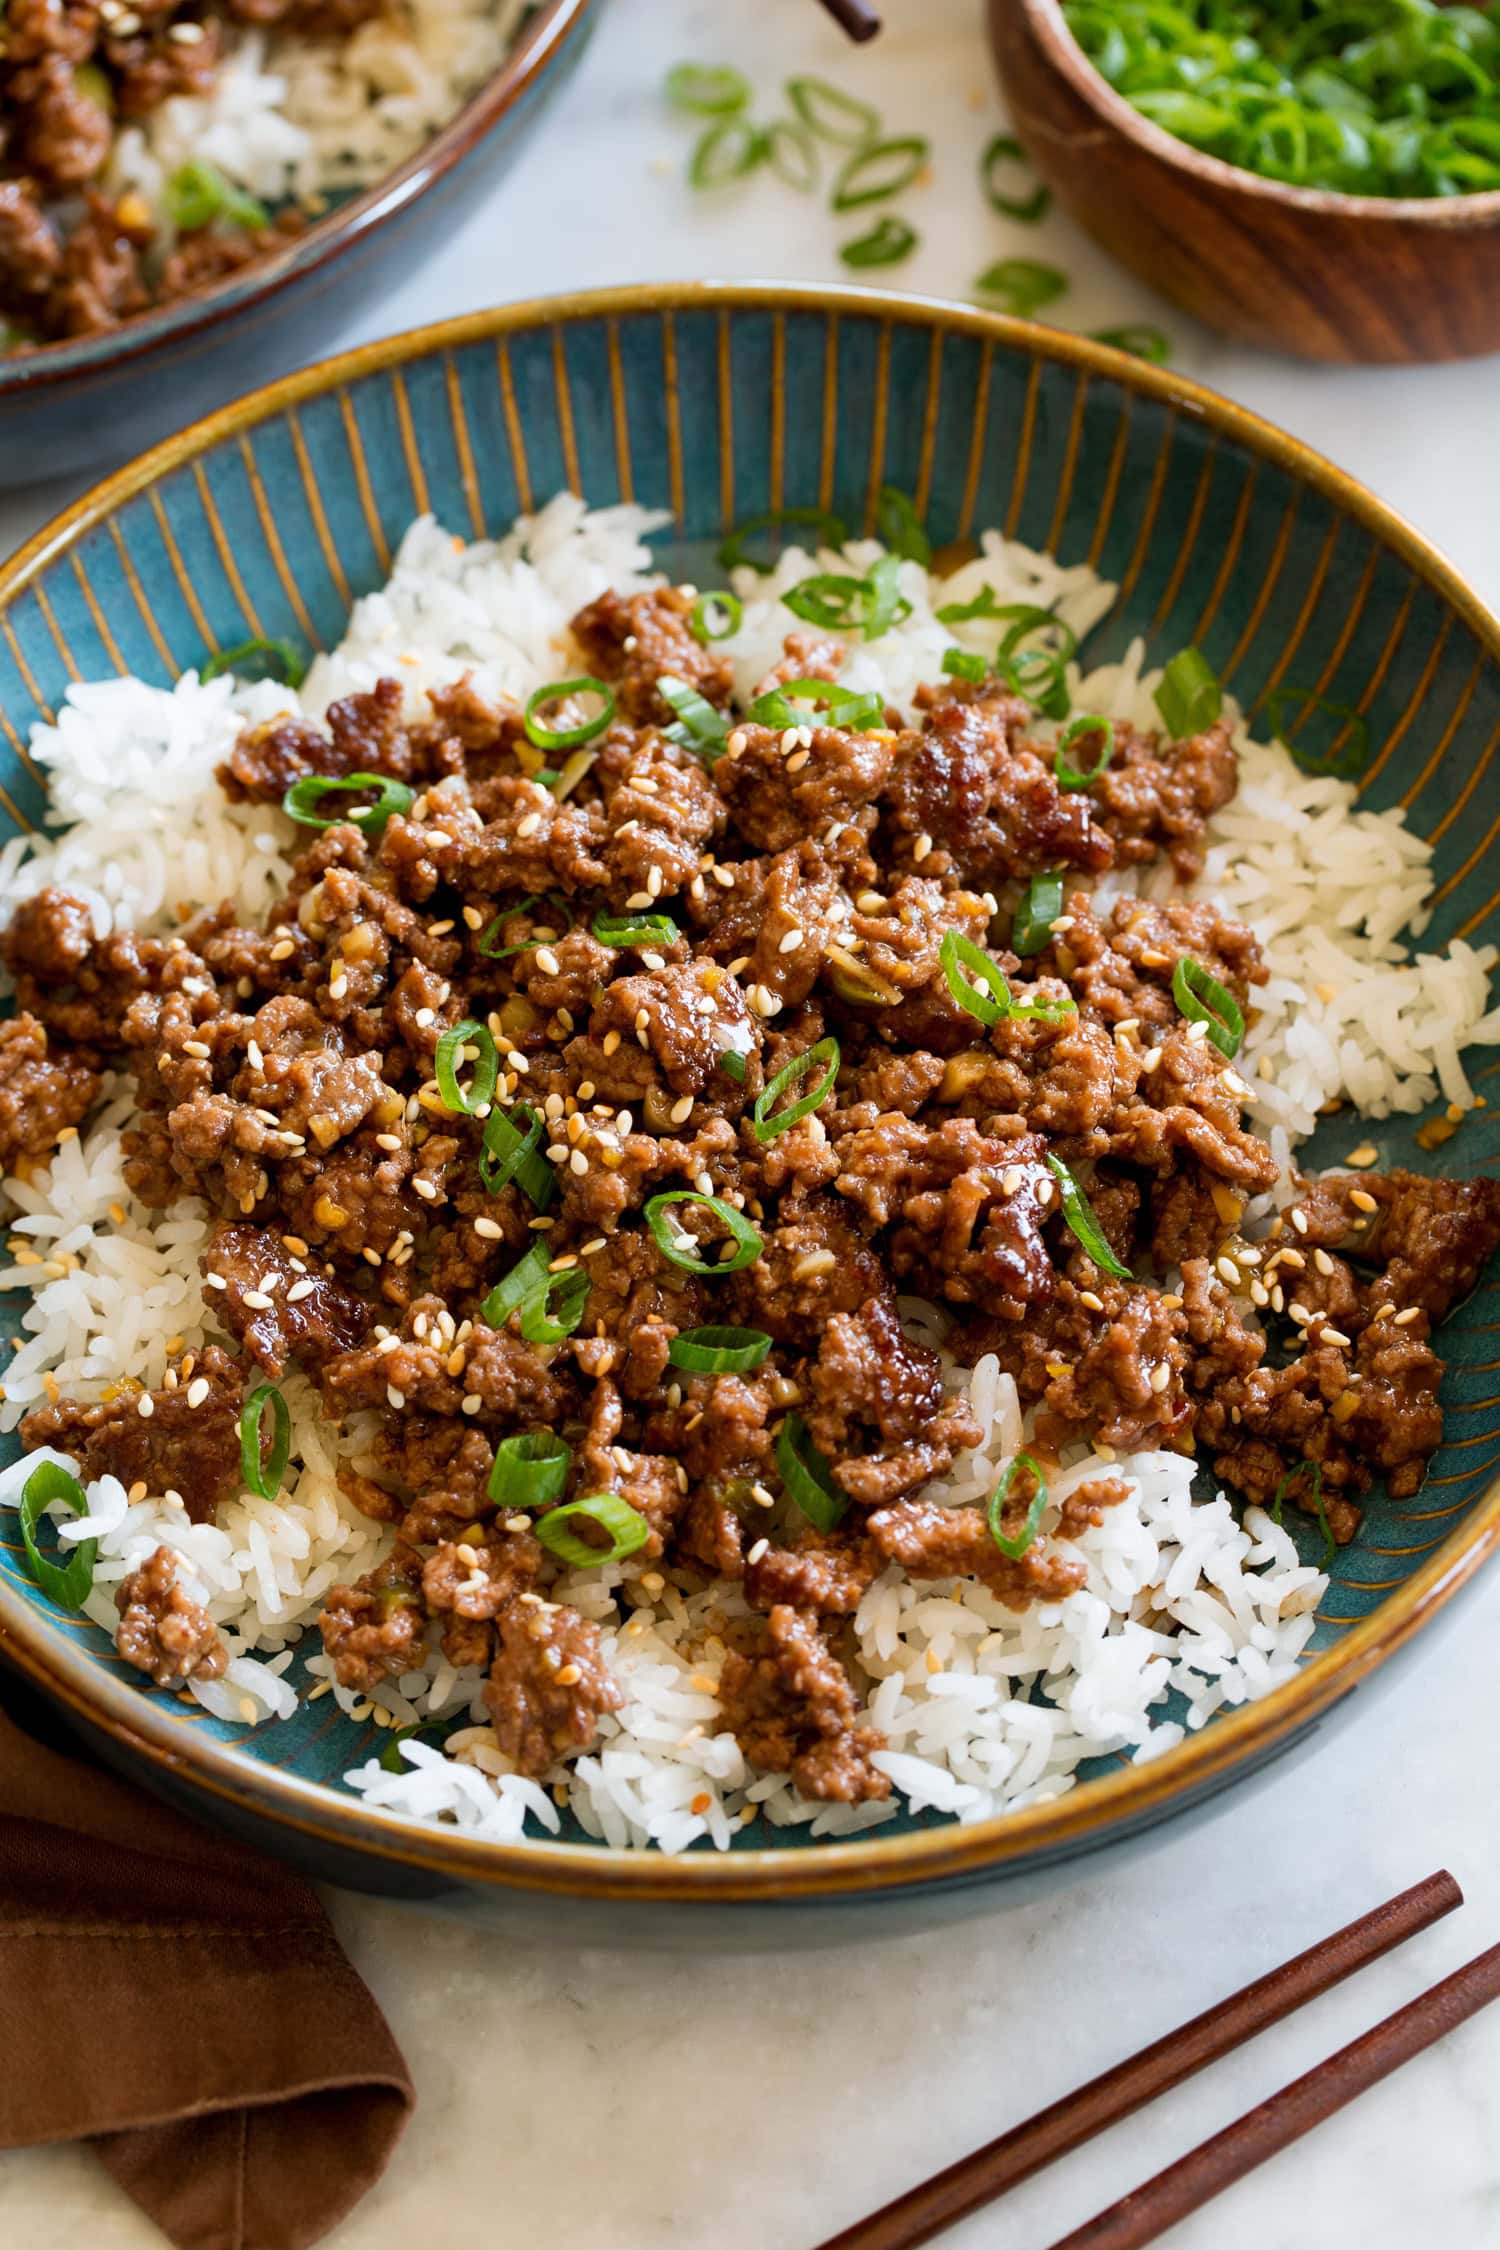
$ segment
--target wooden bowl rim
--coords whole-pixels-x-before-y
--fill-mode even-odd
[[[1275,181],[1204,152],[1155,124],[1118,93],[1085,54],[1062,14],[1062,0],[1021,0],[1022,9],[1049,64],[1105,123],[1166,166],[1215,187],[1312,217],[1340,215],[1374,224],[1385,222],[1419,225],[1455,231],[1500,218],[1500,188],[1455,197],[1403,198],[1360,195]]]
[[[1226,1715],[1147,1765],[1131,1764],[1064,1796],[970,1824],[785,1847],[671,1857],[581,1843],[503,1844],[420,1825],[245,1755],[235,1744],[193,1732],[176,1713],[57,1638],[44,1613],[0,1578],[0,1645],[7,1659],[77,1717],[171,1779],[320,1844],[425,1873],[441,1884],[602,1900],[705,1905],[891,1896],[946,1880],[974,1880],[1102,1847],[1137,1825],[1200,1802],[1298,1738],[1406,1645],[1500,1549],[1500,1477],[1492,1478],[1462,1521],[1384,1601],[1269,1696]],[[0,567],[0,614],[123,504],[202,455],[312,397],[480,341],[632,316],[751,313],[863,318],[977,339],[1105,377],[1171,408],[1328,495],[1410,566],[1500,664],[1500,621],[1437,548],[1369,488],[1278,426],[1191,379],[1078,335],[935,298],[852,286],[708,280],[599,288],[469,313],[363,344],[274,380],[170,437],[90,488]]]
[[[115,329],[81,337],[60,339],[19,356],[0,356],[0,405],[9,396],[28,396],[78,377],[108,375],[167,346],[176,349],[271,298],[290,283],[308,278],[438,185],[483,140],[542,75],[601,0],[541,0],[535,14],[520,29],[496,71],[475,88],[448,122],[401,163],[317,221],[277,252],[189,296],[142,313]]]

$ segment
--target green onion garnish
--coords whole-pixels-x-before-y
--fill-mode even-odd
[[[1266,697],[1266,714],[1273,733],[1286,746],[1294,760],[1307,771],[1325,771],[1350,779],[1363,770],[1370,757],[1370,733],[1367,718],[1355,709],[1294,687],[1280,686]],[[1349,742],[1335,762],[1326,753],[1320,756],[1290,742],[1285,712],[1298,707],[1305,715],[1317,710],[1337,719],[1349,733]]]
[[[743,605],[737,596],[727,589],[717,589],[698,594],[688,620],[693,635],[703,646],[730,638],[739,630],[743,620]]]
[[[395,1729],[389,1733],[379,1754],[378,1763],[381,1769],[390,1773],[400,1774],[410,1770],[408,1763],[401,1757],[400,1746],[424,1731],[422,1723],[415,1722]]]
[[[962,932],[951,928],[942,939],[939,956],[950,992],[959,1006],[986,1026],[994,1025],[1010,1013],[1011,999],[1008,982],[998,965]]]
[[[1054,768],[1057,785],[1062,790],[1073,791],[1086,789],[1101,777],[1109,765],[1114,750],[1114,724],[1107,718],[1096,715],[1080,715],[1071,721],[1059,738]],[[1101,736],[1102,746],[1094,765],[1086,769],[1076,766],[1068,754],[1073,744],[1092,734]]]
[[[555,1175],[539,1152],[547,1133],[546,1119],[526,1102],[517,1102],[508,1114],[495,1108],[486,1121],[478,1167],[482,1183],[488,1194],[498,1195],[513,1179],[539,1212],[548,1208],[556,1189]]]
[[[1273,1521],[1279,1525],[1283,1523],[1284,1506],[1289,1487],[1296,1478],[1306,1472],[1311,1478],[1313,1508],[1325,1542],[1321,1568],[1326,1572],[1336,1556],[1337,1547],[1328,1518],[1322,1491],[1322,1466],[1314,1460],[1303,1460],[1290,1469],[1279,1483],[1269,1512]]]
[[[1146,323],[1136,323],[1093,331],[1091,339],[1153,364],[1166,364],[1170,354],[1170,341],[1162,330]]]
[[[1011,936],[1011,949],[1024,959],[1042,952],[1051,941],[1053,924],[1062,911],[1063,877],[1056,871],[1039,871],[1031,877],[1026,895],[1017,909]]]
[[[992,1539],[999,1550],[1013,1561],[1020,1561],[1034,1543],[1048,1499],[1047,1485],[1039,1464],[1030,1454],[1024,1452],[1014,1457],[1007,1465],[987,1504],[987,1525]],[[1003,1515],[1017,1472],[1024,1469],[1031,1475],[1035,1488],[1021,1532],[1013,1538],[1006,1535],[1002,1529]]]
[[[514,907],[502,909],[476,941],[476,950],[486,958],[498,961],[533,950],[547,942],[551,932],[545,937],[539,934],[525,941],[497,948],[492,941],[507,922],[546,903],[564,915],[565,934],[573,929],[575,922],[571,909],[560,893],[532,894],[524,898]]]
[[[601,911],[594,918],[591,928],[597,942],[611,948],[651,947],[675,944],[680,934],[677,926],[667,915],[658,913],[627,913],[615,915]]]
[[[883,268],[903,262],[918,246],[920,237],[907,221],[898,214],[883,213],[867,231],[839,247],[841,261],[854,270]]]
[[[491,1328],[503,1328],[513,1312],[519,1314],[522,1338],[532,1343],[556,1344],[575,1331],[581,1320],[590,1285],[586,1272],[579,1266],[552,1273],[545,1243],[539,1241],[490,1292],[481,1305],[481,1316]],[[556,1319],[549,1316],[549,1303],[556,1298]]]
[[[1051,192],[1045,185],[1033,183],[1020,194],[1006,187],[1006,172],[1019,173],[1026,179],[1030,174],[1030,161],[1020,143],[1009,134],[996,134],[987,145],[980,162],[981,181],[985,195],[993,209],[1022,223],[1034,223],[1044,215],[1051,202]]]
[[[1047,1162],[1059,1185],[1063,1214],[1071,1230],[1090,1258],[1106,1272],[1126,1281],[1134,1279],[1130,1270],[1117,1259],[1095,1216],[1087,1197],[1069,1168],[1061,1159],[1049,1152]]]
[[[993,587],[986,583],[973,599],[965,603],[952,603],[938,609],[934,614],[941,623],[954,624],[1001,617],[1008,613],[999,604]]]
[[[787,80],[786,93],[797,114],[815,135],[839,146],[858,147],[879,131],[879,114],[870,106],[818,77],[800,76]]]
[[[1171,738],[1181,740],[1202,733],[1220,717],[1223,699],[1220,682],[1197,647],[1189,647],[1179,652],[1166,667],[1153,699]]]
[[[55,1563],[42,1553],[36,1536],[40,1517],[52,1506],[61,1502],[74,1517],[87,1515],[86,1495],[77,1478],[53,1461],[39,1462],[25,1481],[18,1513],[21,1533],[30,1571],[40,1590],[58,1607],[79,1611],[92,1588],[98,1542],[92,1537],[76,1543],[65,1566]]]
[[[1206,1024],[1208,1038],[1225,1058],[1233,1061],[1243,1040],[1245,1025],[1243,1014],[1232,993],[1193,958],[1185,955],[1177,960],[1172,979],[1173,997],[1181,1014],[1191,1022]]]
[[[990,668],[984,657],[975,652],[965,651],[955,646],[945,650],[941,660],[941,669],[945,675],[960,678],[974,684],[981,684],[989,674]]]
[[[747,118],[736,115],[711,126],[698,141],[689,159],[688,180],[694,188],[705,189],[726,185],[745,176],[767,157],[768,143],[765,133]]]
[[[573,1568],[585,1568],[622,1560],[646,1545],[651,1536],[650,1524],[641,1513],[615,1494],[592,1494],[552,1509],[535,1523],[536,1537],[553,1555]],[[604,1547],[578,1538],[565,1528],[567,1522],[582,1518],[593,1522],[608,1534],[609,1544]]]
[[[931,563],[931,545],[910,496],[897,487],[885,485],[880,488],[877,503],[877,528],[881,539],[892,553],[919,563],[925,570]]]
[[[833,1484],[830,1465],[812,1441],[806,1423],[799,1414],[787,1414],[778,1433],[775,1448],[776,1463],[786,1489],[797,1506],[816,1528],[826,1533],[835,1530],[850,1502]]]
[[[871,142],[858,148],[845,163],[834,184],[831,208],[836,212],[850,211],[898,194],[909,185],[930,159],[931,144],[924,136],[909,135]]]
[[[488,1110],[498,1081],[499,1057],[495,1039],[487,1027],[469,1018],[444,1031],[437,1043],[434,1055],[434,1076],[446,1108],[454,1113],[472,1116]],[[458,1082],[457,1071],[464,1062],[472,1060],[475,1066],[467,1095]]]
[[[822,574],[800,581],[780,597],[794,615],[825,630],[862,631],[866,639],[876,639],[911,613],[911,604],[898,590],[899,557],[889,553],[878,560],[864,577]]]
[[[1016,317],[1026,317],[1064,294],[1069,286],[1066,276],[1055,267],[1025,258],[1004,258],[989,266],[975,281],[974,294]]]
[[[827,1036],[783,1066],[756,1097],[752,1115],[752,1131],[757,1139],[766,1143],[796,1124],[820,1106],[832,1090],[840,1069],[840,1048],[836,1037]],[[773,1115],[774,1105],[785,1092],[819,1065],[827,1066],[813,1088]]]
[[[732,66],[685,62],[675,66],[667,73],[664,83],[665,96],[673,106],[695,115],[717,117],[729,116],[744,108],[751,98],[751,86],[744,74]]]
[[[273,1383],[259,1385],[243,1402],[240,1420],[241,1468],[244,1487],[265,1499],[273,1499],[280,1490],[290,1455],[291,1437],[291,1415],[282,1393]],[[269,1458],[262,1463],[263,1412],[268,1402],[272,1412],[273,1433]]]
[[[394,814],[406,814],[414,800],[414,791],[404,783],[373,773],[357,773],[344,777],[304,776],[289,787],[283,799],[283,811],[297,823],[321,830],[352,823],[367,834],[378,834]],[[360,795],[371,790],[377,792],[373,804],[355,806],[326,817],[315,809],[328,796]]]
[[[761,1329],[706,1326],[682,1333],[673,1338],[669,1346],[669,1358],[672,1364],[689,1372],[711,1374],[749,1371],[762,1364],[771,1347],[772,1337]]]
[[[199,668],[200,681],[207,683],[227,673],[252,681],[271,678],[293,689],[299,687],[306,675],[307,665],[294,644],[287,640],[256,637],[230,649],[220,651],[207,659]]]
[[[488,1495],[501,1509],[534,1507],[556,1500],[565,1489],[573,1451],[562,1438],[551,1432],[539,1431],[510,1436],[497,1445],[488,1484]]]
[[[269,224],[269,214],[265,205],[232,184],[214,165],[192,159],[176,169],[166,183],[164,202],[171,225],[181,233],[196,232],[218,219],[253,232]]]
[[[665,730],[668,738],[695,750],[710,764],[720,755],[731,728],[723,714],[695,689],[675,675],[665,673],[657,678],[656,691],[678,715],[677,723]]]
[[[805,125],[782,119],[775,121],[765,129],[766,157],[772,168],[785,183],[801,192],[811,192],[819,184],[820,166],[815,142]]]
[[[719,1057],[718,1067],[735,1082],[741,1084],[745,1083],[747,1071],[745,1054],[735,1049],[729,1049],[722,1052]]]
[[[645,1217],[651,1234],[663,1255],[681,1270],[713,1278],[741,1270],[758,1260],[764,1246],[760,1235],[738,1210],[718,1197],[697,1190],[673,1189],[650,1198],[645,1206]],[[687,1252],[680,1245],[685,1238],[668,1217],[673,1205],[696,1204],[710,1212],[725,1228],[735,1245],[731,1257],[711,1261],[699,1255],[696,1244]]]
[[[745,552],[749,541],[762,532],[801,527],[815,529],[820,545],[836,549],[843,547],[848,535],[842,519],[824,510],[813,507],[793,507],[760,514],[734,527],[719,548],[718,561],[727,571],[739,566],[748,566],[763,575],[768,574],[773,565]]]
[[[535,691],[525,706],[524,719],[525,731],[531,742],[543,750],[571,749],[590,741],[607,727],[614,715],[615,699],[613,690],[605,683],[588,675],[546,684]],[[568,728],[550,729],[536,715],[555,704],[580,695],[599,697],[603,707],[596,715]]]
[[[747,715],[752,722],[780,729],[801,723],[811,715],[817,723],[828,723],[845,730],[857,731],[886,725],[883,700],[875,693],[858,693],[833,682],[800,679],[785,683],[752,701]],[[798,705],[812,706],[811,712],[798,709]]]

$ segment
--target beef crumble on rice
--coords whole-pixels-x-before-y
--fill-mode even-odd
[[[499,1750],[529,1776],[588,1746],[621,1699],[594,1622],[551,1594],[550,1513],[607,1494],[602,1518],[565,1519],[585,1551],[625,1526],[641,1560],[744,1595],[724,1621],[720,1713],[749,1760],[817,1797],[855,1805],[891,1791],[850,1667],[853,1612],[889,1563],[922,1580],[977,1579],[1014,1612],[1076,1591],[1085,1568],[1069,1537],[1125,1499],[1121,1479],[1090,1476],[1048,1533],[1029,1523],[1035,1484],[1069,1447],[1192,1454],[1258,1503],[1282,1493],[1351,1540],[1373,1480],[1410,1495],[1443,1433],[1433,1332],[1500,1242],[1500,1185],[1358,1171],[1316,1179],[1253,1241],[1246,1210],[1279,1176],[1232,1063],[1173,993],[1184,960],[1246,1014],[1267,974],[1254,934],[1207,903],[1065,895],[1025,957],[1013,949],[1015,886],[1048,869],[1078,877],[1165,860],[1186,881],[1238,779],[1228,726],[1173,741],[1120,724],[1092,787],[1065,787],[1027,705],[990,681],[923,688],[912,724],[877,710],[856,727],[735,717],[730,666],[692,633],[690,592],[665,589],[593,601],[573,628],[615,716],[549,785],[518,710],[461,681],[410,723],[394,682],[246,730],[219,776],[231,800],[276,803],[308,778],[389,777],[384,825],[329,824],[297,853],[290,889],[257,928],[221,908],[167,939],[94,935],[82,902],[52,887],[20,908],[3,943],[22,1013],[0,1030],[0,1155],[23,1167],[79,1118],[106,1068],[134,1074],[127,1182],[148,1207],[200,1196],[218,1221],[201,1266],[216,1343],[170,1367],[163,1387],[33,1410],[22,1435],[206,1517],[239,1482],[241,1401],[291,1368],[314,1379],[333,1423],[366,1417],[372,1474],[341,1469],[344,1496],[393,1536],[376,1568],[325,1595],[320,1634],[339,1683],[365,1693],[412,1670],[433,1630],[455,1665],[480,1667]],[[898,1291],[941,1305],[960,1362],[994,1353],[1033,1415],[1031,1458],[995,1510],[939,1505],[928,1490],[981,1435],[975,1414],[898,1313]],[[121,1650],[159,1682],[215,1667],[213,1629],[155,1558],[122,1589]],[[565,1442],[566,1480],[528,1507],[490,1494],[497,1446],[543,1432]],[[702,1371],[673,1353],[698,1330],[753,1331],[736,1363]],[[842,648],[794,635],[772,682],[836,676]],[[712,763],[672,723],[685,685],[709,709]],[[471,1079],[493,1051],[498,1076],[488,1105]],[[375,788],[319,803],[330,815],[369,805]],[[785,1487],[820,1521],[777,1508]],[[581,702],[546,714],[565,732]]]

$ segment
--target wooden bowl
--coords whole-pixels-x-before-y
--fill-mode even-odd
[[[1066,25],[1059,0],[987,0],[990,39],[1016,132],[1061,204],[1121,262],[1212,327],[1236,338],[1315,360],[1396,363],[1456,359],[1500,350],[1500,191],[1444,199],[1375,198],[1292,187],[1230,165],[1164,132],[1118,94],[1085,56]]]

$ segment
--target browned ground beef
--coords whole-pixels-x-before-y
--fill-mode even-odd
[[[0,315],[11,350],[107,330],[154,305],[168,303],[285,244],[304,223],[295,210],[257,224],[219,218],[164,243],[140,194],[109,196],[101,186],[116,136],[173,97],[209,92],[220,65],[225,27],[239,23],[272,27],[281,34],[344,38],[381,9],[385,0],[202,0],[187,14],[176,0],[131,0],[131,6],[100,7],[95,0],[7,0],[0,66]]]
[[[725,707],[729,668],[690,636],[688,598],[673,591],[597,600],[577,623],[590,663],[620,686],[620,711],[565,800],[540,781],[518,714],[460,683],[410,725],[393,682],[335,704],[325,726],[284,719],[246,734],[220,777],[232,797],[274,803],[304,773],[386,772],[416,793],[375,837],[347,824],[302,841],[290,893],[256,929],[220,909],[165,939],[93,936],[84,903],[52,890],[22,908],[2,944],[28,1012],[0,1043],[0,1104],[44,1146],[90,1096],[101,1058],[136,1075],[130,1184],[151,1205],[200,1195],[217,1221],[203,1264],[207,1307],[226,1339],[154,1393],[41,1409],[23,1433],[208,1512],[236,1484],[241,1390],[296,1367],[316,1379],[329,1418],[374,1417],[343,1491],[396,1541],[377,1569],[327,1595],[320,1630],[340,1683],[363,1694],[412,1667],[435,1630],[454,1663],[481,1667],[501,1749],[533,1775],[587,1744],[618,1701],[593,1623],[548,1596],[543,1511],[499,1510],[487,1491],[496,1444],[525,1431],[559,1431],[572,1451],[566,1498],[611,1491],[642,1518],[641,1562],[743,1587],[752,1619],[727,1622],[722,1709],[753,1762],[789,1770],[808,1792],[853,1802],[887,1792],[847,1663],[850,1616],[891,1561],[918,1578],[978,1577],[1012,1608],[1067,1595],[1083,1576],[1071,1537],[1126,1490],[1101,1476],[1017,1556],[999,1547],[980,1508],[944,1508],[929,1490],[979,1431],[896,1311],[902,1288],[943,1307],[960,1360],[996,1351],[1034,1413],[1038,1462],[1078,1439],[1185,1451],[1256,1499],[1321,1500],[1341,1541],[1375,1477],[1410,1494],[1443,1430],[1430,1328],[1474,1284],[1500,1236],[1500,1186],[1352,1173],[1320,1180],[1259,1245],[1240,1233],[1246,1203],[1275,1177],[1233,1066],[1178,1013],[1172,972],[1188,954],[1250,1006],[1265,973],[1254,936],[1207,904],[1125,901],[1098,917],[1080,892],[1044,952],[1022,962],[1008,948],[1015,883],[1042,865],[1097,871],[1166,854],[1182,872],[1199,865],[1207,818],[1234,788],[1234,753],[1222,729],[1181,744],[1130,733],[1095,789],[1064,791],[1015,698],[940,685],[921,691],[915,723],[852,731],[736,725],[715,764],[669,737],[655,682],[667,668]],[[541,1211],[517,1181],[488,1193],[478,1167],[484,1120],[447,1108],[433,1073],[441,1034],[464,1020],[489,1027],[501,1068],[497,1105],[541,1120],[552,1196]],[[573,1332],[547,1341],[484,1303],[535,1246],[588,1285]],[[724,1225],[699,1204],[676,1209],[705,1272],[674,1263],[644,1220],[648,1199],[671,1188],[724,1198],[755,1232],[753,1262],[716,1271]],[[825,1037],[840,1045],[837,1084],[811,1115],[765,1140],[753,1109],[773,1075]],[[981,1022],[953,994],[939,954],[952,929],[987,951],[1034,1014]],[[784,1508],[776,1447],[790,1415],[822,1462],[838,1523],[820,1530]],[[705,1375],[672,1362],[674,1338],[710,1324],[758,1329],[769,1347],[755,1368]],[[1097,1265],[1067,1223],[1050,1158],[1070,1167],[1127,1278]],[[607,945],[595,918],[649,910],[671,926]],[[1018,1482],[998,1528],[1015,1543],[1031,1492]],[[828,650],[799,640],[786,661],[832,668]]]
[[[122,1582],[115,1598],[121,1617],[115,1640],[121,1655],[161,1688],[180,1688],[193,1678],[212,1680],[222,1677],[228,1662],[228,1649],[207,1611],[192,1601],[178,1581],[176,1559],[169,1547],[159,1546],[144,1564]]]

